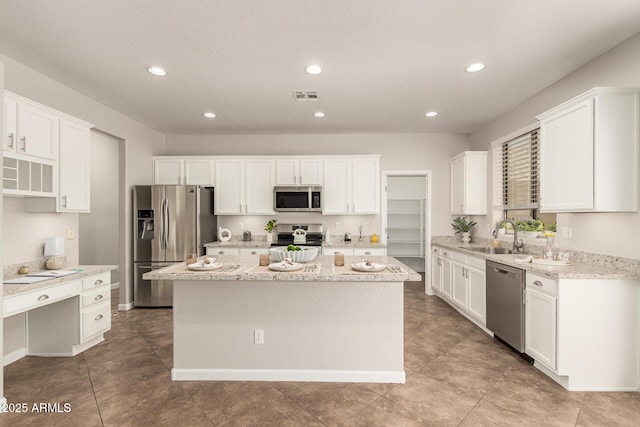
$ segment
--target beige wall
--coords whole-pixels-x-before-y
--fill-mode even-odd
[[[348,134],[278,135],[167,135],[166,140],[166,155],[326,155],[381,154],[381,170],[431,170],[433,174],[432,199],[433,206],[432,217],[433,235],[451,234],[449,207],[449,158],[469,148],[467,134],[424,133],[426,134]],[[318,215],[307,217],[312,221],[321,221],[324,225],[333,227],[332,233],[340,234],[350,230],[352,234],[358,232],[358,226],[366,222],[370,224],[370,232],[380,233],[380,216],[354,216],[330,217]],[[237,224],[242,217],[219,218],[220,225],[231,229],[234,234],[238,231]],[[262,231],[266,217],[245,220],[254,230]],[[341,230],[335,231],[335,221],[341,221]]]
[[[526,101],[513,110],[481,129],[469,135],[473,150],[487,150],[490,146],[491,142],[535,122],[535,116],[579,94],[597,86],[640,87],[640,33],[639,33]],[[559,227],[572,227],[574,239],[560,242],[561,246],[578,250],[632,258],[640,258],[640,213],[581,213],[579,214],[559,214],[557,218]],[[485,219],[479,218],[479,231],[488,236]]]

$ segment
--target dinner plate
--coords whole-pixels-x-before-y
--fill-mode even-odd
[[[207,271],[216,270],[222,267],[223,263],[202,264],[198,263],[190,264],[186,266],[191,270],[196,271]]]
[[[372,263],[368,265],[362,261],[361,263],[351,264],[351,268],[354,270],[364,272],[376,272],[383,271],[386,267],[386,265],[374,263]]]
[[[304,266],[300,263],[296,263],[294,262],[290,264],[283,261],[283,262],[272,263],[268,265],[269,269],[276,271],[296,271],[302,268]]]

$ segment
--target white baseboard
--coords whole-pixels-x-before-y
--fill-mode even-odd
[[[355,371],[321,370],[253,369],[188,369],[172,368],[171,375],[173,381],[275,381],[330,382],[377,383],[394,383],[405,384],[405,371]]]
[[[130,303],[122,304],[118,304],[118,310],[121,311],[127,311],[132,309],[133,307],[134,309],[134,303],[132,302],[128,302]]]
[[[3,366],[6,366],[26,356],[27,355],[27,351],[26,347],[23,347],[8,354],[3,356]]]

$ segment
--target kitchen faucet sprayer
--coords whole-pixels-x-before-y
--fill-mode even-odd
[[[497,239],[498,233],[501,225],[505,223],[508,223],[512,225],[514,232],[513,251],[516,252],[520,252],[522,248],[523,250],[524,245],[523,241],[518,242],[517,235],[517,228],[514,222],[510,220],[503,220],[498,222],[494,231],[493,232],[493,237]]]

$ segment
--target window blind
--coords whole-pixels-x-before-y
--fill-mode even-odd
[[[533,131],[493,147],[493,163],[494,193],[493,202],[495,207],[502,210],[513,209],[534,209],[538,208],[539,176],[539,129]]]

